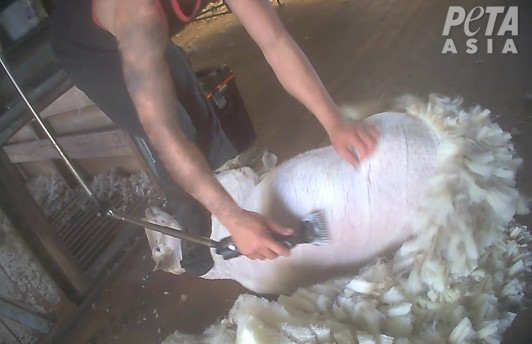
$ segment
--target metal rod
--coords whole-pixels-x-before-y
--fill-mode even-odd
[[[45,133],[48,138],[63,160],[76,179],[88,195],[92,199],[99,204],[97,199],[92,191],[88,186],[81,176],[77,171],[68,157],[64,153],[51,133],[48,127],[34,109],[20,88],[18,84],[10,72],[2,56],[0,54],[0,61],[4,69],[10,80],[25,103],[30,111]]]
[[[200,236],[179,230],[144,221],[140,221],[126,215],[116,213],[112,210],[108,210],[106,215],[115,219],[119,220],[140,226],[174,237],[185,240],[193,242],[214,248],[216,247],[217,242],[208,238]]]
[[[47,136],[60,156],[81,186],[90,198],[95,204],[98,210],[101,214],[114,219],[130,223],[135,225],[153,230],[180,239],[194,242],[211,247],[216,247],[217,242],[208,238],[196,235],[172,228],[159,225],[144,221],[137,220],[126,215],[120,214],[109,208],[105,208],[78,172],[70,160],[62,150],[55,139],[53,135],[39,115],[35,110],[26,97],[13,77],[4,61],[3,57],[0,54],[0,61],[6,73],[32,114]]]

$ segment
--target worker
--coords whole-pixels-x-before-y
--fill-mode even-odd
[[[52,48],[58,60],[76,85],[108,115],[115,124],[137,137],[146,139],[155,156],[157,174],[168,201],[168,209],[186,231],[208,237],[211,229],[210,214],[216,217],[231,234],[240,252],[252,259],[270,259],[289,255],[289,249],[272,238],[272,234],[289,235],[294,231],[256,213],[240,208],[217,181],[212,170],[236,154],[223,131],[187,59],[185,52],[171,41],[171,37],[184,28],[210,1],[194,0],[64,0],[57,4],[52,21]],[[376,129],[360,122],[346,120],[326,90],[309,61],[282,24],[269,0],[226,0],[227,5],[261,50],[283,87],[315,115],[326,131],[336,151],[351,164],[357,165],[374,151],[378,137]],[[183,256],[181,266],[190,274],[203,276],[214,264],[208,247],[184,242],[182,246]]]

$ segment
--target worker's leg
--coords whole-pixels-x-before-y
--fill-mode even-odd
[[[236,156],[236,152],[221,128],[216,115],[190,65],[185,53],[180,47],[170,44],[167,50],[167,58],[176,90],[176,96],[188,114],[196,131],[195,140],[198,146],[202,151],[210,165],[214,169],[222,165],[227,160]],[[211,232],[210,214],[198,202],[182,202],[183,197],[181,189],[172,188],[169,192],[168,207],[176,218],[181,219],[181,223],[188,231],[202,236],[209,237]],[[187,271],[199,275],[207,272],[212,265],[208,267],[206,258],[211,258],[209,252],[203,247],[197,244],[182,241],[183,259],[180,264]],[[169,178],[167,174],[163,173],[161,179]],[[164,181],[167,186],[169,181]]]
[[[167,58],[176,90],[177,96],[180,102],[186,110],[191,119],[194,126],[197,130],[196,142],[204,154],[213,169],[219,167],[229,159],[234,157],[237,153],[221,128],[219,121],[196,76],[192,69],[184,50],[177,46],[170,44],[167,50]]]

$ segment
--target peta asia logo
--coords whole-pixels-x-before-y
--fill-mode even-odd
[[[442,51],[443,54],[464,52],[468,54],[475,54],[479,49],[479,44],[486,49],[486,53],[491,54],[495,53],[509,54],[518,54],[517,48],[512,37],[518,36],[518,6],[489,6],[485,7],[477,6],[473,8],[468,12],[461,6],[450,6],[447,15],[443,30],[443,36],[448,37],[452,28],[460,28],[468,38],[465,43],[465,46],[457,46],[452,38],[446,38]]]

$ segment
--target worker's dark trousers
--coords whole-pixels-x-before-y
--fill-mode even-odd
[[[212,168],[219,167],[227,160],[235,156],[236,152],[220,127],[219,122],[196,77],[183,50],[170,42],[166,54],[179,103],[179,110],[177,114],[182,129],[204,154]],[[106,51],[95,51],[88,54],[81,54],[74,59],[70,58],[63,60],[58,56],[65,69],[77,86],[91,98],[116,125],[149,143],[140,123],[124,81],[120,57],[118,53]],[[167,199],[168,210],[178,221],[185,230],[204,236],[209,236],[211,229],[210,214],[194,199],[180,188],[172,179],[159,159],[155,157],[156,172]],[[183,243],[183,254],[182,266],[189,274],[200,275],[206,273],[213,265],[209,249],[195,244]]]

